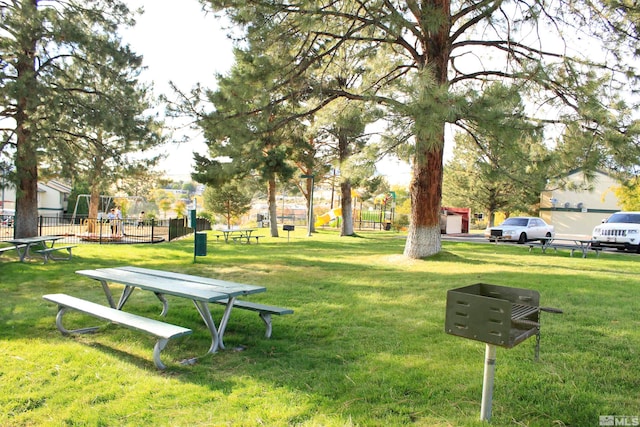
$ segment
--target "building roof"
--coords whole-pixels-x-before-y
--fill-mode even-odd
[[[62,182],[54,180],[52,180],[42,184],[44,183],[38,183],[38,187],[39,191],[45,191],[45,189],[41,187],[45,186],[64,194],[70,194],[72,190],[72,187]]]

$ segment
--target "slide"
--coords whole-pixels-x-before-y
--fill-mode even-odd
[[[341,216],[342,214],[341,208],[336,208],[331,210],[323,215],[319,216],[316,220],[315,225],[317,227],[324,225]]]

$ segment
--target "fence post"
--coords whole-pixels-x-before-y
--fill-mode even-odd
[[[151,241],[153,244],[154,240],[154,234],[155,218],[152,218],[151,221]]]
[[[39,217],[39,236],[42,236],[43,221],[43,217],[41,214]]]

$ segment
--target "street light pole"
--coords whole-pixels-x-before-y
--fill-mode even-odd
[[[311,237],[312,230],[313,210],[313,204],[314,182],[314,175],[312,174],[304,174],[306,175],[301,175],[301,178],[304,178],[311,179],[311,185],[309,202],[308,223],[308,237]]]
[[[1,207],[3,211],[5,207],[5,171],[4,166],[1,166],[2,174],[2,202],[1,200],[2,205]]]

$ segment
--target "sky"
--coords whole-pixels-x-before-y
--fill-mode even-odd
[[[143,56],[143,64],[146,68],[142,75],[142,80],[153,84],[155,95],[165,94],[172,100],[170,81],[183,91],[187,92],[199,82],[206,87],[214,87],[216,82],[214,75],[229,70],[233,62],[233,57],[231,43],[213,15],[205,14],[197,0],[127,0],[130,9],[144,8],[145,13],[136,19],[136,26],[122,33],[123,41],[129,44],[136,53]],[[189,180],[193,165],[193,151],[206,154],[206,145],[201,135],[192,131],[185,131],[190,142],[169,145],[163,150],[170,155],[161,163],[160,168],[166,171],[168,176],[175,180]],[[181,140],[178,133],[176,140]]]
[[[156,96],[162,93],[172,98],[169,81],[173,82],[183,91],[187,92],[199,82],[205,87],[212,88],[216,85],[215,74],[227,72],[233,63],[232,45],[220,23],[212,14],[206,14],[197,0],[126,0],[131,9],[144,8],[145,13],[137,18],[136,26],[123,32],[123,42],[130,44],[135,53],[143,56],[143,65],[147,68],[141,77],[147,82],[153,82]],[[202,136],[192,130],[186,134],[189,138],[189,142],[178,145],[174,144],[168,146],[163,150],[170,155],[159,167],[167,172],[169,178],[176,180],[189,180],[193,165],[193,151],[206,155],[206,145]],[[380,173],[387,175],[391,184],[405,184],[409,182],[410,173],[407,165],[396,160],[384,160],[377,165]]]

